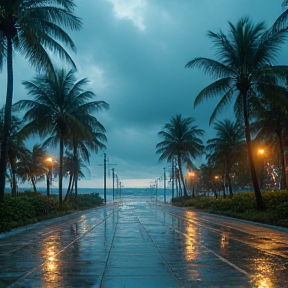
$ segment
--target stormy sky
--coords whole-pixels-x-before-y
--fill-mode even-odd
[[[108,140],[107,149],[91,156],[90,173],[79,185],[85,187],[101,187],[103,183],[103,152],[107,154],[110,164],[118,164],[107,168],[113,168],[125,187],[149,187],[151,181],[162,175],[164,166],[169,171],[170,164],[158,161],[159,155],[155,154],[157,143],[161,141],[157,134],[173,115],[181,114],[185,117],[195,117],[196,125],[205,131],[203,142],[214,136],[213,127],[209,127],[209,118],[218,100],[206,101],[194,110],[193,105],[195,97],[212,80],[200,70],[183,68],[188,61],[199,56],[215,59],[211,41],[207,36],[208,29],[217,32],[227,30],[228,22],[236,23],[240,17],[249,16],[254,22],[265,21],[269,28],[282,12],[281,4],[284,0],[75,0],[76,5],[75,14],[83,20],[83,28],[78,32],[70,34],[77,47],[77,53],[71,55],[77,66],[79,79],[87,77],[90,81],[88,88],[97,94],[97,99],[106,101],[110,106],[109,110],[97,113],[96,117],[106,127]],[[34,69],[30,67],[24,59],[16,55],[14,65],[15,72],[14,89],[14,101],[28,97],[21,84],[21,80],[31,80],[35,75]],[[4,104],[6,89],[6,71],[4,68],[0,76],[2,91],[2,104]],[[279,63],[288,65],[287,44],[279,58]],[[231,109],[227,108],[222,114],[223,118],[232,117]],[[194,162],[199,165],[203,160],[199,159]],[[106,184],[112,186],[110,177]]]

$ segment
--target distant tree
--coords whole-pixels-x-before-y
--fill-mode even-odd
[[[75,155],[72,153],[67,152],[64,154],[66,154],[64,158],[64,171],[68,171],[66,173],[69,177],[69,183],[68,188],[66,194],[64,198],[64,202],[68,201],[69,197],[70,196],[72,192],[74,187],[75,187],[75,194],[77,197],[78,193],[78,183],[79,177],[84,178],[85,178],[85,174],[83,170],[89,171],[88,167],[83,159],[79,154]]]
[[[47,173],[47,169],[46,165],[47,157],[46,150],[38,144],[35,144],[32,149],[26,161],[20,162],[18,168],[18,175],[22,181],[23,182],[29,181],[32,184],[34,192],[38,192],[36,186],[37,180],[43,179],[44,177]]]
[[[99,123],[92,113],[103,108],[108,108],[108,104],[103,101],[88,101],[96,96],[93,92],[83,90],[88,81],[86,78],[76,82],[75,73],[72,69],[67,73],[63,70],[54,70],[53,76],[45,74],[34,79],[34,81],[24,81],[23,83],[30,95],[34,96],[34,100],[22,100],[15,104],[19,109],[25,109],[24,121],[28,123],[23,129],[27,136],[38,132],[41,138],[45,138],[47,134],[50,135],[43,143],[44,146],[55,145],[59,144],[59,204],[62,205],[62,189],[63,167],[64,144],[68,145],[69,141],[72,141],[73,135],[77,135],[77,139],[89,139],[86,141],[92,141],[93,137],[93,125]]]
[[[17,117],[16,116],[12,116],[10,130],[10,138],[8,150],[8,165],[11,177],[11,183],[10,183],[12,190],[12,196],[16,196],[17,194],[17,174],[19,174],[19,166],[21,163],[25,163],[27,162],[29,158],[31,153],[26,147],[22,138],[20,131],[21,126],[23,125],[21,120]]]
[[[68,143],[67,147],[72,151],[72,156],[67,150],[67,156],[73,157],[72,158],[73,163],[69,169],[70,173],[70,179],[73,180],[71,184],[75,185],[75,193],[77,197],[77,186],[78,176],[84,176],[80,168],[86,168],[86,163],[89,164],[90,154],[90,150],[97,154],[100,148],[101,150],[106,149],[105,141],[107,143],[106,131],[103,125],[93,116],[89,114],[81,113],[81,110],[78,117],[81,121],[86,132],[85,135],[76,130],[72,130]],[[68,188],[67,195],[69,195],[71,191],[70,192]],[[91,135],[88,138],[87,135]],[[69,158],[69,163],[71,161]],[[65,197],[66,201],[68,199]]]
[[[267,31],[263,22],[253,25],[251,21],[247,18],[241,18],[235,26],[229,22],[229,32],[226,36],[221,30],[218,34],[209,31],[208,36],[213,40],[217,58],[220,61],[200,57],[187,62],[186,67],[195,67],[202,68],[204,72],[210,75],[217,80],[202,90],[195,99],[194,106],[199,105],[203,100],[222,95],[222,97],[211,116],[210,123],[212,123],[221,110],[230,102],[233,100],[233,95],[237,92],[234,102],[234,109],[238,118],[244,122],[246,142],[251,176],[254,189],[257,207],[260,211],[264,208],[252,153],[250,127],[250,111],[253,106],[251,100],[256,94],[258,97],[265,96],[262,91],[269,91],[270,95],[277,96],[280,94],[287,94],[286,89],[274,81],[273,83],[270,82],[271,78],[285,80],[288,73],[288,66],[272,66],[271,63],[276,57],[278,51],[286,39],[286,34],[282,32],[271,34],[268,38]]]
[[[165,124],[162,131],[157,134],[164,139],[156,145],[156,154],[161,154],[159,160],[167,159],[168,162],[171,162],[174,157],[175,159],[176,157],[180,176],[184,190],[184,196],[187,197],[188,195],[184,179],[182,168],[182,162],[189,164],[194,159],[201,155],[204,147],[201,139],[197,136],[203,136],[204,132],[203,130],[197,128],[197,126],[192,126],[192,124],[195,120],[193,117],[183,118],[182,115],[176,115],[175,117],[171,117],[170,122]]]
[[[11,110],[13,95],[13,50],[17,51],[27,59],[29,63],[36,67],[40,71],[52,69],[52,63],[48,53],[50,52],[63,58],[74,64],[72,60],[60,43],[64,43],[75,51],[75,46],[73,42],[63,29],[62,27],[77,30],[81,27],[81,23],[79,19],[73,15],[74,4],[72,0],[63,1],[55,0],[46,1],[42,0],[2,0],[0,3],[0,69],[2,69],[6,58],[7,64],[7,89],[5,109],[3,140],[1,144],[0,173],[0,203],[4,200],[5,181],[10,128],[11,122]]]
[[[244,134],[244,130],[239,123],[235,122],[225,119],[224,121],[220,121],[215,123],[214,128],[216,131],[216,137],[207,141],[206,151],[208,152],[207,159],[211,162],[216,163],[217,166],[223,166],[223,179],[224,185],[229,187],[229,192],[231,197],[233,194],[231,180],[231,174],[233,165],[237,162],[238,156],[243,146]]]

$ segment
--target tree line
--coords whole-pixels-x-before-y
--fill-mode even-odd
[[[82,22],[74,13],[75,4],[73,0],[62,1],[54,0],[49,1],[37,0],[5,0],[0,3],[0,65],[1,69],[6,63],[7,75],[7,85],[6,100],[1,119],[0,192],[0,203],[4,201],[5,184],[7,175],[10,175],[11,180],[12,194],[16,195],[16,174],[24,181],[28,180],[32,182],[34,188],[36,191],[36,181],[48,173],[49,169],[45,163],[45,152],[47,147],[59,147],[59,160],[57,172],[59,180],[59,204],[61,205],[63,197],[62,188],[63,171],[69,171],[70,178],[68,193],[72,186],[76,186],[83,162],[89,163],[90,151],[97,153],[99,149],[103,149],[107,140],[104,127],[95,116],[95,112],[110,106],[104,101],[97,101],[95,93],[86,89],[87,78],[76,80],[76,65],[66,49],[76,50],[76,46],[66,30],[75,31],[81,30]],[[14,52],[18,52],[36,69],[37,75],[34,79],[22,83],[31,99],[25,99],[13,104],[13,58]],[[42,145],[35,145],[31,152],[24,146],[25,140],[38,135],[42,141]],[[68,69],[59,68],[65,63]],[[7,162],[9,168],[10,174],[7,173]],[[70,163],[69,168],[65,167]]]
[[[164,140],[157,144],[157,149],[156,153],[160,153],[160,160],[165,158],[170,162],[173,158],[177,159],[178,166],[180,173],[180,179],[184,188],[184,196],[187,196],[182,169],[182,162],[191,167],[196,156],[206,153],[209,167],[216,166],[223,171],[224,184],[228,185],[232,195],[231,178],[232,168],[240,164],[239,159],[246,159],[249,169],[257,206],[260,211],[264,209],[258,177],[255,165],[254,148],[255,142],[268,141],[278,148],[279,153],[282,179],[281,188],[286,189],[285,159],[284,154],[287,146],[288,100],[288,65],[275,65],[276,60],[283,45],[287,41],[288,19],[288,0],[283,2],[283,12],[268,30],[264,22],[254,23],[247,17],[240,18],[236,24],[228,22],[228,33],[221,31],[217,32],[209,31],[208,36],[214,44],[215,60],[203,57],[197,57],[188,62],[184,67],[202,69],[204,73],[212,77],[214,81],[200,92],[196,97],[194,103],[194,108],[198,106],[204,101],[213,98],[220,99],[210,118],[211,125],[229,104],[234,106],[235,122],[227,120],[216,122],[215,126],[217,137],[208,141],[205,149],[199,136],[204,132],[189,124],[196,120],[192,117],[184,118],[180,115],[171,118],[170,123],[167,123],[159,134]],[[201,167],[205,170],[205,166]]]

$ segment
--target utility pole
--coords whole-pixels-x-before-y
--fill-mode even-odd
[[[174,157],[172,160],[172,201],[174,197],[174,186],[175,172],[174,161]]]
[[[118,184],[118,177],[119,176],[115,175],[116,179],[116,186],[117,188],[116,189],[118,197],[119,197]]]
[[[107,199],[107,191],[106,186],[107,188],[106,184],[107,176],[107,166],[112,165],[118,165],[116,164],[107,164],[108,161],[109,163],[109,157],[108,159],[106,153],[104,153],[104,199],[104,203],[106,203]],[[101,166],[103,165],[103,164],[98,164]],[[114,171],[113,174],[114,176]],[[114,201],[114,196],[113,199]],[[114,183],[113,184],[114,186]]]
[[[163,168],[164,172],[164,203],[166,203],[166,168],[165,167]]]
[[[114,200],[114,180],[115,176],[114,172],[114,168],[111,169],[112,171],[113,185],[113,202]]]
[[[106,204],[106,164],[107,160],[106,153],[104,153],[104,201]]]

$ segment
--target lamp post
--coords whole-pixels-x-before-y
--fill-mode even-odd
[[[164,172],[164,186],[163,184],[164,188],[164,203],[166,203],[166,168],[165,167],[163,168]]]
[[[218,185],[219,177],[217,174],[215,177],[214,175],[215,183],[216,183],[215,186],[216,186],[215,189],[215,196],[216,200],[218,197],[217,191]]]
[[[110,169],[112,170],[112,174],[113,184],[113,202],[114,200],[114,183],[115,175],[114,171],[115,173],[114,168]]]
[[[47,184],[47,197],[50,197],[50,184],[52,181],[52,171],[53,163],[53,159],[52,157],[48,157],[46,160],[47,165],[48,169],[47,176],[46,174]]]
[[[194,181],[195,173],[193,171],[189,171],[191,172],[188,172],[189,180],[190,183],[192,183],[192,195],[190,196],[195,197]]]
[[[260,189],[263,188],[264,176],[264,169],[263,169],[264,167],[263,158],[265,151],[263,148],[259,148],[258,151],[258,158],[259,172],[259,176],[258,174],[259,179]]]
[[[104,203],[106,203],[106,164],[107,160],[106,157],[106,153],[104,153]]]

